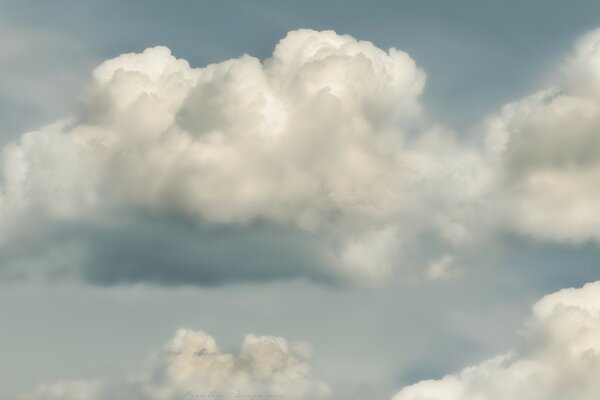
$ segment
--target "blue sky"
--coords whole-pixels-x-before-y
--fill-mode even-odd
[[[324,1],[303,2],[281,1],[241,2],[233,1],[211,2],[176,0],[167,4],[161,1],[93,2],[62,1],[50,3],[41,1],[5,2],[1,4],[3,25],[46,38],[56,37],[36,61],[25,55],[8,61],[19,73],[36,80],[55,80],[57,76],[68,75],[61,87],[58,104],[48,110],[36,104],[25,104],[26,108],[17,108],[9,93],[2,93],[2,102],[12,109],[2,119],[7,121],[13,133],[32,128],[67,112],[94,66],[103,60],[121,53],[135,51],[160,44],[166,45],[177,55],[199,66],[248,53],[262,58],[268,56],[274,44],[289,31],[298,28],[331,29],[373,42],[382,48],[397,47],[410,53],[430,75],[425,95],[426,100],[449,125],[465,128],[479,121],[482,114],[494,111],[496,107],[539,86],[578,36],[595,27],[600,6],[595,1],[574,1],[568,5],[560,1],[530,1],[523,3],[488,1],[462,1],[458,2],[426,1],[378,2],[376,7],[357,1]],[[39,115],[35,122],[26,122]]]
[[[598,233],[583,222],[566,233],[547,234],[548,226],[559,232],[566,219],[551,219],[557,211],[532,194],[514,207],[549,208],[547,220],[541,217],[531,223],[516,212],[505,219],[485,214],[474,223],[475,246],[446,243],[442,234],[402,210],[385,216],[389,221],[356,221],[344,207],[322,217],[331,223],[322,232],[295,226],[296,199],[282,205],[284,217],[259,210],[239,223],[220,220],[219,212],[239,214],[210,205],[190,212],[176,192],[158,212],[127,191],[128,200],[113,215],[111,206],[78,219],[46,220],[43,204],[12,225],[0,218],[0,341],[4,362],[0,364],[0,397],[10,399],[42,382],[96,378],[115,380],[135,370],[180,327],[207,331],[226,349],[234,349],[247,332],[309,342],[314,350],[313,369],[343,397],[389,398],[405,385],[450,373],[518,346],[520,327],[532,304],[544,294],[597,279]],[[93,94],[92,71],[107,59],[161,45],[196,68],[249,54],[262,60],[271,56],[277,43],[295,29],[331,30],[373,43],[379,49],[395,48],[406,52],[427,75],[427,82],[418,102],[421,113],[403,129],[441,132],[456,139],[435,157],[443,158],[458,148],[483,141],[483,122],[488,115],[500,115],[502,106],[546,87],[560,86],[561,68],[578,38],[599,25],[600,3],[592,1],[380,1],[169,1],[0,1],[0,145],[16,144],[23,133],[71,116],[90,125],[105,117]],[[366,241],[380,233],[379,228],[399,217],[398,227],[419,230],[400,257],[390,260],[393,271],[374,287],[346,283],[329,264],[332,253],[351,243]],[[421,270],[450,254],[458,273],[446,281],[426,282]],[[70,164],[39,176],[66,186],[84,165]],[[515,194],[502,185],[481,202],[497,205],[492,198],[511,203]],[[521,167],[518,148],[514,163],[505,168],[519,179],[520,167],[534,174],[537,165]],[[572,177],[571,191],[585,204],[596,195],[583,190]],[[30,168],[55,160],[32,154]],[[3,189],[14,170],[3,166]],[[72,157],[68,150],[59,149],[55,158]],[[544,138],[530,147],[544,151]],[[592,226],[597,210],[590,206],[589,217]],[[102,186],[101,196],[111,197],[110,189]],[[504,115],[508,125],[521,121]],[[78,238],[85,243],[80,255]],[[429,202],[429,188],[422,195]]]

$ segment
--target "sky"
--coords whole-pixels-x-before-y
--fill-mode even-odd
[[[600,370],[600,288],[598,278],[600,144],[600,4],[592,1],[380,1],[170,1],[0,1],[0,350],[0,398],[24,400],[169,400],[234,390],[256,395],[275,394],[291,399],[353,399],[436,400],[526,398],[542,400],[598,398],[600,389],[594,378]]]

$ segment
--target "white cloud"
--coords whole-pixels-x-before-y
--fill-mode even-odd
[[[194,265],[197,254],[188,248],[157,243],[165,220],[184,221],[202,229],[228,230],[278,229],[290,238],[288,252],[303,261],[279,272],[268,262],[269,246],[251,252],[257,259],[250,262],[262,279],[303,276],[319,280],[333,280],[372,285],[384,282],[402,261],[403,250],[426,245],[431,238],[442,251],[454,254],[483,237],[508,231],[561,242],[579,242],[600,239],[600,190],[596,183],[600,177],[600,74],[600,31],[593,31],[577,42],[574,53],[564,63],[562,79],[553,87],[505,106],[483,124],[484,145],[456,139],[452,133],[423,119],[419,98],[425,83],[425,74],[406,53],[393,49],[383,51],[370,43],[328,31],[294,30],[278,43],[271,57],[263,61],[247,55],[197,69],[160,46],[135,54],[124,54],[101,64],[94,72],[84,113],[26,134],[4,150],[0,199],[0,248],[4,254],[30,254],[12,249],[30,241],[52,242],[58,236],[66,243],[47,243],[48,248],[76,248],[64,265],[80,265],[80,276],[102,276],[101,282],[134,281],[211,284],[249,279],[248,267],[231,267],[231,259],[214,257]],[[143,252],[126,252],[121,244],[149,231],[155,237]],[[150,254],[160,244],[162,253],[175,260],[193,254],[192,260],[169,266],[150,261],[160,258]],[[98,232],[109,232],[113,243],[93,241]],[[3,261],[4,265],[23,265],[18,255]],[[104,268],[111,273],[98,273],[98,267],[110,263],[127,263]],[[221,246],[227,246],[227,236],[218,234]],[[144,276],[144,262],[153,265]]]
[[[587,284],[583,288],[562,290],[543,298],[534,305],[532,318],[526,328],[525,340],[521,350],[494,358],[472,367],[467,368],[456,374],[448,375],[439,380],[426,380],[405,388],[395,395],[393,400],[496,400],[507,399],[562,400],[567,399],[590,400],[596,399],[600,390],[600,383],[597,378],[600,374],[600,281]]]
[[[576,43],[574,53],[563,63],[562,76],[555,86],[505,106],[500,113],[488,119],[486,141],[490,159],[499,173],[497,196],[500,219],[498,224],[541,239],[558,241],[575,242],[600,239],[600,188],[597,184],[600,178],[600,63],[600,29],[586,35]]]
[[[228,353],[221,350],[212,337],[200,331],[180,329],[142,371],[121,382],[106,382],[98,380],[66,381],[41,385],[29,393],[21,395],[20,400],[123,400],[127,399],[166,400],[201,398],[241,398],[239,394],[261,398],[318,399],[329,397],[331,390],[327,384],[314,377],[306,359],[310,352],[305,343],[289,343],[280,337],[246,335],[238,353]]]
[[[265,62],[247,55],[201,68],[193,68],[184,60],[175,58],[166,47],[150,48],[139,54],[123,54],[97,67],[84,114],[27,134],[4,151],[2,191],[0,195],[0,244],[23,233],[39,231],[41,225],[118,223],[119,212],[180,217],[201,224],[242,227],[264,222],[310,234],[323,244],[323,258],[329,274],[348,281],[375,284],[388,277],[402,247],[427,230],[454,244],[469,241],[469,206],[482,190],[487,175],[477,150],[456,142],[448,131],[423,128],[418,98],[425,84],[425,74],[406,53],[393,49],[386,52],[369,43],[328,31],[299,30],[288,33]]]

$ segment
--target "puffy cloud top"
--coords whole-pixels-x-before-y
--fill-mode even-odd
[[[64,133],[86,141],[85,146],[93,146],[105,188],[120,200],[160,209],[175,209],[214,222],[237,222],[263,218],[295,222],[303,226],[314,226],[328,212],[369,212],[391,201],[386,189],[395,184],[397,150],[402,132],[390,132],[399,117],[414,116],[418,110],[416,99],[424,85],[424,74],[407,54],[392,49],[388,54],[369,43],[331,32],[293,31],[277,45],[272,57],[263,63],[254,57],[246,56],[201,68],[191,69],[186,61],[177,59],[164,47],[148,49],[140,54],[127,54],[105,62],[94,73],[95,92],[85,118]]]

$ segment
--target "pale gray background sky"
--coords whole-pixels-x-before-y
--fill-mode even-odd
[[[3,282],[0,287],[0,397],[8,399],[42,381],[96,377],[116,377],[133,370],[180,327],[206,330],[225,346],[235,346],[246,333],[272,334],[313,344],[316,368],[325,379],[374,398],[390,396],[403,384],[440,375],[513,347],[516,330],[532,302],[544,293],[598,278],[594,267],[600,253],[593,246],[573,247],[543,245],[506,238],[492,250],[464,255],[460,262],[467,271],[462,279],[444,284],[418,285],[398,279],[379,290],[336,288],[298,280],[211,287],[96,286],[75,282]],[[160,44],[170,47],[174,54],[199,66],[248,53],[262,58],[268,56],[276,42],[290,30],[298,28],[331,29],[371,41],[381,48],[395,47],[408,52],[429,75],[423,101],[436,120],[460,132],[467,132],[488,112],[543,85],[577,36],[600,25],[600,4],[596,1],[378,1],[259,1],[24,1],[0,1],[0,143],[7,143],[28,130],[70,114],[77,105],[93,67],[109,57]],[[415,255],[415,265],[425,259]]]

